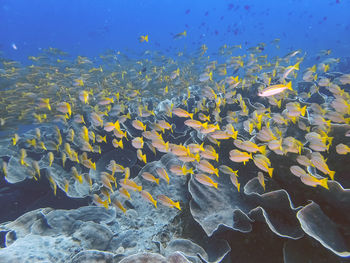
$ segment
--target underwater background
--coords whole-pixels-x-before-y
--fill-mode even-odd
[[[350,254],[350,36],[350,0],[234,1],[188,1],[56,0],[0,1],[0,262],[316,262],[348,262]]]

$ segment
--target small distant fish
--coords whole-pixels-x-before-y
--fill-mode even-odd
[[[148,36],[149,35],[142,35],[139,37],[139,41],[142,43],[143,42],[148,42],[149,41]]]
[[[18,50],[18,48],[16,44],[14,43],[12,43],[11,46],[14,50]]]
[[[187,36],[187,32],[185,29],[183,32],[175,34],[173,37],[175,39],[179,39]]]

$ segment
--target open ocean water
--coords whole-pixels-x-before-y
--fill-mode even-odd
[[[170,262],[282,262],[289,263],[312,262],[350,262],[350,1],[344,0],[188,1],[56,0],[0,0],[0,263],[45,262],[122,262]]]

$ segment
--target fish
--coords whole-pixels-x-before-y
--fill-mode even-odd
[[[135,137],[132,141],[132,146],[137,149],[142,149],[144,144],[143,137]]]
[[[186,118],[191,117],[189,118],[193,119],[193,113],[189,113],[185,110],[181,108],[174,108],[172,112],[174,114],[179,117]]]
[[[197,168],[202,171],[210,174],[215,174],[218,178],[219,176],[219,172],[218,168],[215,168],[211,163],[206,160],[200,160],[199,164],[198,164]]]
[[[70,117],[72,113],[71,106],[68,102],[62,102],[57,105],[57,110],[62,113],[67,114],[68,114]]]
[[[163,205],[171,208],[174,207],[181,211],[181,209],[179,201],[177,202],[175,202],[165,195],[158,195],[157,198],[158,201]]]
[[[156,170],[157,174],[159,177],[160,178],[166,181],[167,183],[168,185],[170,181],[170,179],[168,175],[166,170],[162,167],[157,167]]]
[[[146,154],[143,154],[141,149],[138,149],[137,152],[137,156],[139,160],[146,164],[147,163],[147,159]]]
[[[54,156],[52,152],[48,152],[49,166],[52,166],[52,164],[54,160]]]
[[[2,171],[5,178],[8,176],[7,162],[4,162],[3,160],[2,165]]]
[[[119,141],[115,139],[114,140],[113,138],[112,143],[115,148],[119,148],[123,149],[124,148],[123,141],[121,138]]]
[[[257,175],[258,180],[262,187],[263,187],[264,191],[266,190],[265,181],[265,180],[264,176],[262,172],[258,172],[258,177]]]
[[[327,175],[332,179],[330,180],[334,180],[335,172],[336,171],[331,171],[326,163],[326,161],[321,154],[317,152],[313,152],[311,155],[311,161],[316,168],[322,172]]]
[[[181,166],[179,165],[173,165],[170,167],[170,171],[176,175],[182,175],[193,174],[193,170],[192,168],[188,169],[186,165]]]
[[[204,174],[195,174],[194,178],[199,182],[202,184],[207,185],[205,186],[213,187],[217,189],[218,187],[218,183],[214,182],[210,177]]]
[[[120,130],[120,124],[118,120],[113,123],[114,122],[107,122],[104,126],[104,130],[108,132],[110,132],[116,130]]]
[[[113,198],[112,202],[111,202],[113,206],[119,209],[125,214],[127,210],[118,199],[114,198]]]
[[[298,177],[301,177],[303,175],[307,175],[307,173],[304,169],[297,165],[294,165],[290,167],[290,170],[292,174]]]
[[[240,183],[238,181],[237,177],[235,175],[231,174],[230,177],[230,179],[232,183],[236,188],[239,193],[240,191]]]
[[[310,186],[315,187],[318,185],[327,189],[329,189],[328,184],[328,178],[325,178],[319,179],[309,174],[304,175],[300,176],[301,181],[306,185]]]
[[[17,133],[15,133],[12,138],[12,144],[14,147],[17,143],[20,137],[19,137]]]
[[[236,149],[232,150],[231,150],[229,154],[230,154],[230,160],[234,162],[243,162],[244,166],[245,164],[245,163],[251,159],[252,159],[252,153],[243,152],[238,150],[234,150]]]
[[[85,104],[87,104],[89,99],[89,92],[84,90],[79,93],[79,97],[80,101],[84,103]]]
[[[350,153],[350,147],[344,144],[341,143],[337,145],[336,148],[336,152],[341,155],[345,155],[349,153]]]
[[[159,178],[155,178],[151,173],[147,172],[143,172],[141,175],[141,177],[147,181],[152,182],[154,182],[159,185]]]
[[[102,206],[106,208],[108,211],[109,206],[108,204],[108,200],[106,199],[107,200],[102,200],[101,197],[96,194],[93,194],[92,199],[93,203],[94,203],[98,206]]]
[[[179,39],[187,36],[187,31],[185,30],[182,32],[178,33],[173,36],[174,39]]]
[[[200,152],[200,157],[205,159],[214,160],[215,160],[217,163],[219,159],[219,155],[214,148],[210,145],[206,145],[204,148],[204,150]]]
[[[129,200],[131,200],[131,196],[129,192],[123,187],[119,188],[118,190],[120,194],[120,195]]]
[[[119,179],[119,184],[124,188],[128,190],[131,190],[141,192],[142,190],[142,186],[138,185],[133,181],[129,179],[121,179],[120,181]]]
[[[220,165],[219,167],[219,171],[220,171],[225,174],[229,175],[233,175],[238,176],[238,170],[235,171],[231,168],[225,165]]]
[[[256,166],[260,169],[268,173],[271,178],[272,178],[272,175],[274,168],[269,167],[271,164],[270,160],[265,156],[261,154],[257,154],[253,156],[253,161]]]
[[[148,42],[149,41],[148,36],[149,35],[142,35],[139,37],[139,41],[142,43],[143,42]]]
[[[191,119],[189,119],[185,121],[184,124],[189,127],[196,129],[207,128],[208,123],[203,123],[199,121]]]
[[[106,188],[112,192],[114,192],[112,185],[110,181],[110,180],[109,176],[105,173],[101,173],[101,179],[102,185],[106,187]],[[114,181],[116,180],[113,177]]]
[[[142,131],[146,131],[146,127],[147,129],[146,125],[144,125],[141,121],[137,120],[133,120],[132,122],[132,126],[136,129]]]
[[[285,90],[289,90],[294,91],[292,88],[292,84],[293,83],[289,82],[286,84],[278,84],[266,87],[266,88],[258,92],[258,96],[265,97],[273,96],[285,91]]]
[[[237,144],[236,146],[242,150],[246,151],[250,153],[254,153],[259,152],[264,155],[266,154],[266,145],[263,145],[259,146],[254,143],[250,141],[243,141],[239,143],[239,147]]]
[[[190,152],[190,150],[186,147],[182,145],[171,144],[170,147],[172,153],[177,156],[187,156]]]
[[[157,201],[153,199],[152,195],[148,192],[144,190],[143,189],[140,193],[142,198],[149,202],[153,204],[156,209],[157,207]]]
[[[79,174],[76,168],[76,167],[73,166],[71,169],[71,173],[72,173],[74,179],[77,180],[81,185],[83,182],[83,178],[81,174]]]

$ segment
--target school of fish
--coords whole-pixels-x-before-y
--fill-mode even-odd
[[[96,170],[96,164],[106,149],[131,149],[137,157],[139,166],[143,166],[167,153],[171,153],[181,161],[182,165],[174,165],[168,170],[159,166],[154,173],[145,172],[141,174],[141,179],[158,185],[172,183],[172,176],[192,177],[204,187],[212,187],[220,191],[217,179],[222,176],[229,176],[233,191],[242,191],[240,171],[232,169],[233,164],[242,166],[252,163],[257,168],[256,176],[264,189],[269,180],[273,180],[275,163],[270,160],[272,156],[288,156],[293,162],[289,176],[300,178],[300,183],[309,186],[311,190],[318,186],[328,189],[328,180],[337,180],[337,171],[330,168],[326,158],[332,146],[338,155],[350,154],[350,146],[345,139],[350,136],[350,127],[344,135],[344,143],[333,145],[331,136],[332,124],[350,124],[350,74],[331,73],[340,60],[331,56],[331,52],[321,52],[321,61],[307,68],[302,65],[308,57],[300,50],[293,51],[282,57],[270,57],[262,54],[264,47],[271,44],[261,43],[244,51],[241,45],[224,45],[214,55],[208,54],[208,47],[203,45],[193,54],[178,53],[176,57],[168,57],[158,51],[146,51],[135,60],[120,52],[110,50],[96,58],[79,57],[73,59],[63,51],[51,47],[36,57],[30,56],[31,65],[25,66],[15,61],[1,59],[0,76],[0,128],[8,142],[8,147],[16,151],[19,164],[29,169],[32,180],[39,180],[43,176],[47,177],[55,194],[58,187],[67,192],[74,182],[100,185],[97,192],[91,187],[90,195],[93,203],[108,209],[112,206],[125,213],[127,209],[124,203],[128,199],[132,204],[132,195],[139,195],[151,206],[158,210],[160,206],[181,210],[181,203],[173,198],[170,192],[155,196],[133,180],[136,175],[131,173],[131,167],[125,167],[112,158],[97,180],[89,177],[89,169]],[[58,165],[71,174],[71,178],[65,180],[64,187],[58,186],[51,174],[40,166],[39,159],[45,159],[49,166]],[[306,102],[322,88],[330,94],[325,104]],[[196,141],[175,143],[175,135],[187,131],[196,133]],[[35,133],[29,138],[16,131],[20,125],[35,125]],[[55,132],[50,138],[43,136],[41,127],[44,123],[55,126]],[[7,160],[2,160],[2,175],[8,177]],[[231,147],[228,156],[220,155],[222,147]],[[148,35],[140,36],[140,42],[148,42]],[[299,90],[299,83],[304,83],[307,89]],[[187,36],[185,31],[176,37]]]

